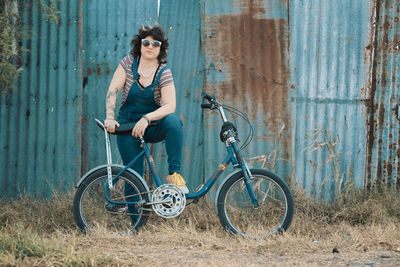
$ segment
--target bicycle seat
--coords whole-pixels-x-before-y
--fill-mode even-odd
[[[136,123],[132,122],[128,123],[120,124],[120,127],[115,127],[115,131],[114,133],[110,133],[109,131],[109,134],[119,135],[123,134],[127,134],[131,133]],[[104,131],[105,129],[105,127],[103,123],[97,119],[95,119],[96,122],[99,127]],[[147,127],[153,127],[157,125],[157,122],[151,122],[149,126]]]

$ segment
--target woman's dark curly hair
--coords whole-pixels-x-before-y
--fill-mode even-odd
[[[164,31],[160,25],[157,25],[153,27],[147,26],[143,26],[139,29],[138,34],[134,36],[133,40],[131,42],[131,46],[133,47],[130,52],[131,55],[135,57],[141,55],[141,40],[149,36],[150,36],[154,39],[159,41],[163,43],[162,44],[160,48],[160,52],[158,56],[158,59],[159,63],[165,63],[168,61],[166,60],[167,54],[167,50],[169,46],[168,40],[165,35]]]

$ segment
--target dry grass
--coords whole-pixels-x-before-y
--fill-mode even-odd
[[[74,224],[72,214],[72,194],[57,196],[47,201],[40,201],[27,198],[10,202],[2,201],[0,208],[0,265],[73,266],[83,266],[168,265],[226,266],[295,265],[317,266],[322,265],[398,265],[400,254],[400,198],[395,192],[387,191],[371,194],[355,191],[350,194],[343,196],[334,204],[318,203],[305,197],[304,192],[295,192],[296,213],[292,225],[287,233],[264,240],[250,240],[230,236],[223,231],[217,218],[212,204],[203,200],[196,205],[189,205],[179,218],[167,220],[152,215],[147,225],[140,233],[120,236],[114,236],[106,232],[84,235],[77,230]],[[335,248],[340,253],[332,253]]]

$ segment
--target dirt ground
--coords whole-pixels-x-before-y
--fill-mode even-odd
[[[321,236],[321,240],[298,235],[289,231],[283,235],[273,237],[267,240],[250,240],[239,237],[232,237],[227,234],[218,226],[207,229],[198,230],[177,220],[163,224],[151,224],[138,234],[132,234],[124,236],[111,236],[107,234],[80,235],[76,237],[76,248],[109,256],[113,266],[166,266],[305,266],[400,266],[400,241],[397,226],[391,225],[386,228],[379,226],[353,227],[346,225],[336,226],[333,232],[329,232],[326,237]]]
[[[119,266],[133,265],[152,266],[164,266],[166,265],[181,266],[284,266],[288,265],[307,266],[400,266],[400,252],[394,250],[388,246],[379,244],[372,248],[366,249],[361,248],[357,250],[339,247],[335,249],[339,253],[333,253],[333,248],[327,244],[317,244],[310,242],[299,247],[294,244],[283,249],[279,249],[265,245],[252,246],[252,248],[247,247],[218,245],[211,242],[171,242],[164,240],[158,242],[143,244],[130,240],[116,238],[108,239],[96,239],[96,244],[90,244],[89,240],[85,239],[79,239],[78,242],[81,248],[102,253],[112,258],[112,265]]]
[[[212,204],[205,201],[187,207],[180,216],[172,219],[164,219],[152,214],[141,232],[122,235],[114,235],[107,231],[85,234],[78,230],[72,217],[71,195],[62,196],[52,201],[39,201],[27,199],[3,203],[0,207],[0,266],[230,266],[400,266],[400,195],[384,192],[380,194],[352,196],[338,204],[333,205],[309,200],[297,195],[295,214],[293,221],[288,231],[281,235],[276,235],[264,240],[251,240],[227,234],[222,228]]]
[[[285,266],[289,265],[304,266],[400,266],[400,253],[396,251],[392,251],[383,247],[378,247],[365,252],[346,249],[340,250],[338,248],[339,253],[332,253],[332,248],[322,245],[312,245],[307,249],[303,248],[289,247],[284,250],[279,251],[260,245],[253,250],[243,249],[239,247],[233,248],[222,247],[214,244],[206,244],[200,243],[187,246],[184,244],[175,244],[168,242],[160,242],[156,244],[137,245],[134,241],[121,243],[116,247],[112,248],[108,247],[117,241],[114,239],[102,241],[109,244],[105,247],[98,245],[91,248],[95,250],[106,252],[106,255],[113,257],[113,265],[120,266],[132,265],[151,266],[251,266]]]

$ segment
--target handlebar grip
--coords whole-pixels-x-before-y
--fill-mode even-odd
[[[204,92],[201,94],[203,98],[207,99],[208,101],[212,101],[216,99],[215,96],[210,95]]]
[[[210,104],[201,104],[201,108],[205,109],[203,108],[209,108],[210,109],[212,105]]]

